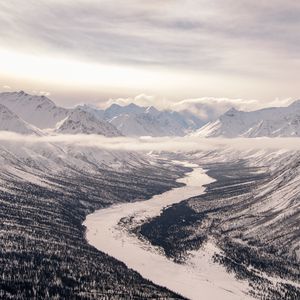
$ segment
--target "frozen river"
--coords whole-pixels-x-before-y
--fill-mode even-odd
[[[182,178],[178,179],[178,182],[182,182],[186,186],[179,187],[155,196],[148,200],[138,202],[115,205],[108,208],[99,210],[87,216],[84,224],[87,228],[86,235],[88,242],[99,250],[108,254],[123,262],[130,268],[134,269],[144,277],[159,285],[164,286],[190,299],[253,299],[244,293],[248,290],[248,284],[245,282],[237,281],[232,274],[227,273],[223,267],[218,264],[213,263],[212,258],[213,254],[219,251],[212,241],[207,242],[201,250],[197,251],[192,251],[190,257],[185,264],[178,264],[165,257],[160,249],[152,246],[148,243],[127,232],[125,228],[119,225],[119,221],[123,218],[131,217],[137,223],[148,218],[154,217],[159,215],[164,207],[180,202],[191,197],[199,195],[205,192],[204,185],[213,181],[213,179],[207,175],[203,169],[196,165],[184,163],[185,166],[193,167],[193,171],[187,174]]]

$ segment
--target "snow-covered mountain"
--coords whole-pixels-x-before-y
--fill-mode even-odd
[[[183,136],[192,131],[200,127],[204,123],[194,115],[167,110],[163,111],[158,110],[152,106],[146,107],[142,107],[132,103],[125,106],[121,106],[117,104],[113,104],[105,110],[99,110],[86,105],[82,106],[83,109],[92,113],[98,118],[109,122],[115,126],[123,135],[128,136]]]
[[[221,116],[215,122],[211,122],[199,129],[194,135],[208,137],[220,137],[220,136],[229,138],[240,137],[296,137],[300,137],[300,99],[287,107],[278,107],[268,108],[250,112],[240,111],[233,108],[231,109]]]
[[[41,133],[38,129],[24,121],[11,111],[5,106],[1,104],[0,105],[0,131],[9,131],[18,133],[23,134],[28,134],[41,135]]]
[[[5,106],[20,118],[42,130],[59,132],[64,133],[72,133],[103,134],[107,136],[116,136],[120,135],[131,136],[183,136],[199,128],[204,122],[193,114],[184,112],[164,111],[160,111],[152,106],[146,107],[139,106],[132,103],[126,106],[121,106],[117,104],[113,104],[108,108],[103,110],[87,105],[80,106],[74,109],[69,109],[58,106],[48,98],[44,96],[31,95],[22,91],[18,92],[10,92],[0,93],[0,104]]]
[[[82,134],[96,134],[103,135],[109,137],[119,136],[122,135],[114,126],[105,120],[101,120],[91,113],[86,111],[79,107],[78,107],[71,111],[70,111],[67,117],[57,124],[56,132],[60,133],[77,134],[81,133]]]
[[[146,109],[144,108],[146,107],[141,107],[132,103],[130,104],[125,106],[121,106],[117,104],[113,104],[104,111],[104,115],[106,119],[110,119],[122,114],[135,115],[144,113]]]
[[[19,92],[10,92],[0,93],[0,104],[4,105],[21,118],[27,122],[41,129],[51,128],[55,127],[56,123],[60,121],[65,118],[68,114],[70,110],[60,107],[56,106],[50,99],[44,96],[31,95],[21,91]]]
[[[105,120],[101,120],[94,115],[94,113],[78,108],[72,109],[68,109],[60,107],[55,104],[51,100],[44,96],[37,96],[28,94],[22,91],[18,92],[6,93],[0,93],[0,105],[3,105],[9,111],[11,116],[9,118],[3,113],[0,118],[1,126],[4,130],[14,131],[20,133],[25,133],[40,132],[37,128],[46,132],[53,132],[75,134],[81,133],[84,134],[101,134],[109,137],[114,136],[120,136],[121,134],[114,126]],[[9,122],[9,119],[14,119],[14,123]]]
[[[161,111],[152,106],[146,107],[139,106],[132,103],[123,107],[114,103],[104,111],[88,105],[79,106],[73,109],[69,109],[58,106],[45,96],[36,96],[21,92],[0,93],[0,104],[8,109],[15,120],[19,125],[8,124],[3,114],[0,121],[4,130],[9,130],[21,133],[40,132],[51,132],[75,134],[101,134],[109,137],[122,135],[127,136],[184,136],[188,134],[206,137],[224,137],[228,138],[241,137],[300,137],[300,99],[287,107],[273,107],[250,112],[240,111],[232,108],[222,115],[215,121],[205,125],[203,120],[190,112],[184,111],[177,112],[168,110]]]

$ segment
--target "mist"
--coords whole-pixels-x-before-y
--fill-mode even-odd
[[[56,145],[65,145],[81,147],[93,147],[105,150],[122,151],[131,151],[144,152],[155,151],[159,152],[163,151],[174,152],[187,152],[211,150],[231,148],[237,150],[272,150],[300,150],[300,142],[299,138],[234,138],[230,139],[222,138],[214,138],[192,137],[188,136],[184,137],[141,137],[137,138],[123,137],[116,137],[110,138],[98,135],[85,135],[81,134],[75,135],[70,135],[64,134],[43,136],[23,135],[15,133],[2,131],[0,134],[0,142],[3,146],[6,143],[19,143],[26,146],[50,143]]]

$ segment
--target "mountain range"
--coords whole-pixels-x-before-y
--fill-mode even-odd
[[[21,91],[19,92],[8,92],[0,94],[0,104],[7,108],[13,114],[15,118],[24,122],[22,130],[19,128],[1,126],[0,130],[7,130],[25,133],[33,133],[24,128],[31,125],[46,133],[52,132],[74,134],[99,134],[110,137],[115,136],[183,136],[197,129],[205,123],[202,120],[193,114],[176,112],[167,110],[163,111],[158,110],[152,106],[146,107],[139,106],[132,103],[126,106],[121,106],[114,103],[104,111],[89,105],[84,105],[69,109],[60,107],[48,98],[44,96],[31,95]]]
[[[273,107],[249,112],[241,111],[232,108],[218,118],[218,120],[209,123],[199,129],[194,135],[205,137],[225,137],[227,138],[242,137],[252,138],[257,137],[300,137],[300,100],[297,100],[287,107]]]
[[[217,120],[206,123],[201,118],[194,114],[186,111],[159,110],[152,106],[144,107],[132,103],[125,106],[114,104],[105,109],[99,109],[90,105],[80,105],[74,108],[65,108],[57,106],[53,101],[44,96],[31,95],[21,91],[0,93],[0,130],[9,131],[25,134],[33,134],[37,135],[58,133],[69,134],[97,134],[109,137],[124,136],[151,136],[155,137],[166,136],[183,136],[187,135],[203,137],[223,137],[227,138],[244,137],[250,138],[261,137],[300,137],[300,100],[296,101],[287,107],[273,107],[247,112],[232,108],[220,116]]]
[[[202,126],[204,123],[201,119],[196,116],[184,113],[167,110],[161,111],[152,106],[144,107],[139,106],[133,103],[125,106],[121,106],[117,104],[113,104],[108,108],[104,110],[99,110],[83,104],[82,109],[92,113],[101,120],[104,120],[112,124],[125,136],[183,136]]]

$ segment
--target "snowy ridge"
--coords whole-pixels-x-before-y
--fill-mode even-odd
[[[61,108],[45,96],[31,95],[21,91],[0,93],[0,103],[24,121],[46,132],[50,132],[98,134],[109,136],[151,136],[155,137],[166,136],[184,136],[188,134],[204,137],[225,137],[229,138],[240,137],[300,137],[300,99],[287,107],[268,108],[250,112],[240,111],[233,108],[222,115],[215,121],[204,125],[203,120],[190,112],[186,111],[179,112],[167,110],[161,111],[152,106],[146,107],[139,106],[132,103],[123,107],[114,103],[104,111],[88,105],[78,106],[74,109]]]
[[[258,137],[292,137],[290,136],[299,137],[300,135],[300,101],[297,101],[287,107],[268,108],[249,112],[239,111],[233,108],[228,111],[220,117],[217,121],[208,123],[192,135],[207,137],[226,137],[230,138],[239,137],[251,137],[249,138]]]
[[[222,223],[223,230],[235,232],[238,236],[240,228],[243,228],[242,240],[259,240],[269,247],[273,247],[280,255],[288,257],[293,260],[300,262],[299,216],[300,174],[300,155],[299,151],[278,150],[261,150],[237,151],[230,148],[220,151],[217,150],[209,153],[200,153],[195,156],[195,161],[203,161],[204,156],[207,163],[217,163],[231,161],[246,161],[249,167],[261,168],[269,173],[268,177],[250,193],[249,200],[245,195],[235,196],[235,206],[227,212],[223,212],[224,221]],[[244,199],[248,199],[244,204],[239,206],[238,202]]]
[[[21,91],[19,92],[12,92],[0,93],[0,104],[4,105],[21,118],[27,122],[46,132],[76,133],[99,134],[109,136],[118,136],[122,135],[129,136],[183,136],[192,131],[199,128],[203,123],[197,116],[184,112],[164,111],[160,111],[152,106],[146,107],[139,106],[132,103],[126,106],[121,106],[117,104],[112,104],[109,108],[102,110],[96,108],[88,105],[78,106],[74,109],[67,109],[58,106],[48,98],[44,96],[31,95]]]
[[[6,107],[5,106],[0,104],[0,131],[9,131],[18,133],[23,134],[29,134],[40,135],[42,134],[38,129],[24,121]]]
[[[103,135],[109,137],[120,136],[121,134],[113,125],[108,122],[104,120],[103,121],[97,118],[96,116],[89,112],[84,110],[79,107],[77,107],[69,113],[67,117],[59,123],[56,132],[61,133],[76,134],[80,133],[85,134],[96,134]]]
[[[44,131],[44,134],[53,132],[62,133],[76,134],[80,133],[85,134],[98,134],[110,137],[115,136],[120,136],[121,134],[114,126],[105,120],[101,120],[95,116],[92,112],[86,111],[80,108],[68,109],[56,106],[51,100],[44,96],[36,96],[30,95],[22,91],[19,92],[5,93],[0,93],[0,104],[5,105],[11,112],[14,116],[14,119],[18,119],[18,125],[6,124],[9,120],[2,115],[1,114],[1,119],[3,130],[7,130],[22,133],[41,132],[35,126]],[[22,122],[25,124],[20,125]]]
[[[94,175],[99,174],[100,170],[112,170],[125,173],[134,168],[138,168],[149,164],[143,155],[119,150],[109,151],[97,147],[81,146],[76,146],[72,144],[50,143],[46,142],[40,143],[23,142],[2,140],[0,146],[0,190],[5,189],[5,185],[1,185],[1,178],[5,178],[12,181],[16,178],[23,181],[34,183],[39,183],[49,174],[64,174],[66,175],[70,173],[81,174],[84,172]]]
[[[154,106],[142,107],[132,103],[125,106],[121,106],[117,104],[113,104],[108,108],[104,110],[99,110],[87,105],[82,106],[83,109],[92,113],[99,119],[108,121],[116,127],[123,135],[128,136],[183,136],[192,131],[200,127],[203,123],[199,118],[193,115],[189,114],[165,110],[166,111],[158,111]]]
[[[41,129],[51,128],[55,127],[56,123],[60,121],[67,116],[68,110],[64,108],[56,106],[50,99],[44,96],[31,95],[21,91],[19,92],[12,92],[0,93],[0,104],[4,105],[21,118],[27,122]]]

